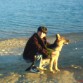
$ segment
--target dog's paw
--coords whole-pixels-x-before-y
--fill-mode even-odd
[[[43,70],[47,70],[47,68],[43,68]]]
[[[50,70],[51,73],[55,73],[55,71],[54,70]]]
[[[46,68],[40,67],[42,68],[38,68],[41,70],[48,70]]]
[[[61,69],[56,69],[57,72],[61,71],[59,70]]]

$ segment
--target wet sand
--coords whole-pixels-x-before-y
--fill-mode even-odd
[[[19,63],[5,64],[0,64],[0,82],[3,83],[81,83],[79,82],[83,81],[83,68],[79,66],[71,65],[73,66],[69,67],[60,68],[61,71],[59,72],[54,73],[54,74],[48,71],[45,71],[44,74],[31,73],[30,71],[25,72],[26,67],[27,69],[27,64],[25,63],[21,63],[17,62]]]

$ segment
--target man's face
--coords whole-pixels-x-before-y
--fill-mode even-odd
[[[46,33],[42,32],[41,33],[41,38],[42,38],[46,37]]]
[[[39,31],[38,34],[39,35],[41,39],[45,37],[46,37],[46,33],[42,32]]]

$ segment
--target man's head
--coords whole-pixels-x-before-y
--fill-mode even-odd
[[[41,39],[42,38],[46,37],[47,32],[47,28],[45,26],[42,26],[38,27],[38,28],[37,32]]]

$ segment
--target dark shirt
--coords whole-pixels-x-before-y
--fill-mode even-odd
[[[46,38],[41,39],[38,35],[37,33],[34,33],[29,39],[27,43],[26,44],[26,45],[24,49],[23,56],[23,58],[27,60],[28,59],[32,60],[33,62],[34,60],[34,56],[38,53],[42,54],[43,58],[43,59],[50,58],[51,53],[52,52],[48,53],[47,47],[52,46],[53,46],[53,44],[49,44],[46,39]],[[49,55],[48,56],[48,54],[49,54]]]

